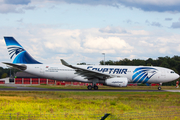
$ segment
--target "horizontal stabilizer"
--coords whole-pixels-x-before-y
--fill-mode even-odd
[[[27,66],[25,65],[20,65],[11,63],[7,63],[3,62],[2,63],[14,68],[20,70],[26,70],[27,68]]]

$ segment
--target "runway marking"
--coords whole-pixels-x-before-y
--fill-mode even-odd
[[[163,91],[172,92],[180,92],[180,90],[165,90]]]

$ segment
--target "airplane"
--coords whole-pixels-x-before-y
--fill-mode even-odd
[[[158,90],[161,90],[161,87],[162,83],[169,82],[175,80],[179,78],[179,75],[172,70],[167,68],[160,67],[146,66],[129,66],[117,65],[119,66],[113,65],[73,65],[69,64],[65,61],[62,59],[60,59],[62,65],[48,64],[44,64],[34,59],[13,37],[4,37],[6,44],[10,57],[13,61],[12,63],[4,62],[3,63],[16,69],[21,70],[34,75],[45,78],[57,80],[62,81],[76,81],[81,82],[92,83],[92,85],[88,85],[87,88],[89,90],[98,90],[98,86],[95,84],[100,83],[104,85],[116,87],[125,87],[130,83],[160,83]]]

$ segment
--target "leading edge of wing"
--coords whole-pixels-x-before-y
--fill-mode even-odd
[[[112,77],[110,75],[103,73],[99,73],[101,72],[94,71],[79,67],[68,64],[67,62],[62,59],[60,59],[61,63],[66,66],[74,69],[82,71],[79,75],[84,76],[88,76],[86,77],[92,76],[93,77],[97,76],[97,78],[101,78],[104,79],[102,78]],[[87,74],[87,72],[89,73],[91,74]]]

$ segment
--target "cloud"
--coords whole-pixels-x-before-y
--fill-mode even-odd
[[[21,19],[20,19],[16,21],[22,23],[23,21],[22,17]]]
[[[152,22],[152,23],[147,20],[146,19],[145,23],[151,26],[162,27],[162,25],[158,22]]]
[[[169,50],[169,48],[167,47],[161,47],[163,48],[159,48],[159,52],[164,54],[168,52]]]
[[[165,18],[166,21],[170,21],[174,19],[171,18]]]
[[[149,24],[151,23],[147,20],[146,19],[145,23]]]
[[[180,28],[180,22],[173,22],[171,26],[171,28]]]
[[[0,1],[0,13],[6,14],[9,13],[23,13],[25,9],[26,10],[30,10],[35,9],[35,6],[30,6],[32,5],[28,6],[31,2],[31,0],[3,0],[5,1]]]
[[[136,8],[146,11],[155,11],[162,12],[169,11],[174,12],[178,11],[179,13],[180,9],[180,1],[178,0],[142,0],[144,1],[140,0],[83,0],[85,1],[79,0],[50,0],[48,1],[65,2],[70,4],[74,3],[75,4],[79,4],[96,5],[106,5],[113,6],[118,8],[122,5],[130,8]]]
[[[129,20],[123,21],[129,24],[133,23],[132,22],[132,21],[128,19]]]
[[[152,22],[151,26],[162,27],[162,25],[158,22]]]
[[[118,27],[112,27],[108,26],[104,28],[73,29],[73,30],[58,28],[54,29],[54,26],[50,26],[36,25],[30,24],[25,27],[18,28],[8,27],[0,27],[0,36],[12,36],[37,60],[43,63],[58,63],[60,64],[59,60],[60,58],[64,59],[73,64],[79,63],[80,62],[84,62],[94,64],[98,64],[103,58],[102,53],[106,53],[106,60],[119,60],[119,58],[128,58],[143,59],[151,57],[152,58],[156,58],[162,56],[172,56],[175,54],[179,54],[179,49],[180,41],[177,41],[180,39],[180,35],[173,33],[174,34],[167,33],[169,32],[159,30],[150,32],[145,30],[137,30],[125,29],[126,33],[121,33],[122,28],[117,26]],[[0,43],[1,51],[0,61],[10,62],[7,50],[3,39],[0,39]],[[114,28],[116,32],[111,32]]]
[[[145,11],[156,11],[160,12],[171,11],[173,12],[180,11],[180,8],[178,6],[180,5],[180,1],[176,0],[169,1],[167,0],[143,0],[145,1],[139,0],[134,0],[136,1],[129,0],[125,1],[121,0],[121,4],[126,5],[124,6],[138,8]]]
[[[133,47],[131,46],[122,39],[121,39],[118,37],[109,37],[105,38],[101,37],[87,37],[84,41],[83,39],[84,43],[83,44],[84,48],[89,49],[91,49],[90,53],[91,52],[100,52],[100,53],[104,51],[106,51],[106,53],[113,53],[111,54],[118,53],[123,53],[129,51],[128,53],[131,53],[131,50],[133,50]]]
[[[44,1],[40,0],[3,0],[5,1],[0,1],[0,13],[5,13],[14,12],[16,13],[23,12],[18,9],[22,9],[22,6],[30,5],[31,2],[32,7],[28,7],[26,8],[33,9],[35,8],[32,6],[43,6],[43,2],[45,4],[49,2],[53,6],[54,3],[56,5],[64,3],[71,4],[81,4],[95,6],[99,5],[110,6],[114,7],[119,8],[123,6],[127,7],[131,9],[136,8],[140,9],[144,11],[151,11],[164,12],[168,11],[169,12],[180,12],[180,1],[178,0],[143,0],[145,1],[139,0],[42,0]],[[6,8],[7,10],[2,9],[1,7],[3,6],[6,5]],[[11,9],[12,5],[14,5],[13,8],[12,7]]]
[[[154,47],[154,44],[146,41],[144,40],[141,41],[140,40],[138,44],[141,46],[152,47]]]
[[[23,9],[28,10],[33,10],[37,7],[35,6],[26,6],[24,7],[23,8]]]
[[[30,3],[32,1],[30,0],[4,0],[5,4],[12,4],[17,5],[21,4],[22,5],[26,5]]]
[[[147,31],[143,30],[128,30],[128,33],[135,36],[147,36],[151,34]],[[129,34],[129,36],[130,36],[130,35]]]
[[[107,27],[99,29],[100,32],[105,33],[127,33],[127,31],[126,30],[119,27],[113,27],[107,26]]]
[[[19,9],[17,9],[17,6],[13,5],[4,4],[0,4],[0,13],[5,13],[3,14],[9,13],[13,13],[11,12],[16,13],[20,13],[23,11]]]

